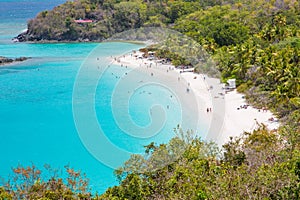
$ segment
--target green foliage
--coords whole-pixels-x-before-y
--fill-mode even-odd
[[[170,17],[170,22],[173,23],[180,17],[184,16],[199,10],[201,7],[199,3],[197,2],[192,2],[178,1],[174,1],[174,3],[171,3],[170,6],[168,14],[169,19]]]
[[[244,26],[239,25],[239,24],[232,22],[227,22],[219,24],[218,25],[212,34],[212,37],[218,45],[223,46],[233,45],[241,43],[248,39],[248,29]]]
[[[95,41],[100,41],[112,35],[126,30],[143,26],[165,26],[174,22],[180,17],[194,12],[207,5],[208,3],[191,2],[181,1],[168,1],[164,2],[160,1],[143,1],[139,0],[133,1],[123,1],[103,0],[99,1],[91,0],[77,0],[73,1],[68,1],[50,11],[44,11],[38,14],[37,17],[29,21],[28,26],[28,33],[25,39],[33,41],[47,40],[66,41],[80,41],[84,40]],[[79,19],[89,19],[94,21],[90,23],[75,23]]]
[[[177,21],[175,28],[179,31],[185,33],[190,36],[197,41],[201,42],[203,40],[212,40],[219,46],[225,46],[239,44],[248,38],[249,30],[242,22],[241,24],[241,18],[246,14],[238,14],[238,11],[229,7],[231,6],[216,6],[205,10],[198,11],[187,16]]]
[[[75,171],[67,166],[65,167],[66,171],[66,178],[62,179],[63,178],[57,176],[57,170],[53,170],[49,165],[45,165],[45,171],[44,173],[35,166],[34,165],[26,167],[20,166],[13,168],[13,175],[11,179],[2,187],[0,187],[0,199],[6,200],[7,199],[43,199],[47,200],[68,199],[90,199],[91,195],[88,186],[88,181],[85,176],[79,171]]]
[[[224,162],[225,162],[236,168],[236,167],[240,166],[245,162],[246,158],[246,157],[245,153],[241,149],[240,140],[233,140],[233,138],[230,138],[230,141],[226,144],[223,145],[224,151]]]
[[[239,93],[243,93],[247,92],[247,89],[248,91],[251,87],[252,82],[250,81],[248,81],[248,82],[240,84],[237,88],[237,90]]]
[[[183,139],[180,141],[185,143],[185,147],[184,153],[179,156],[177,160],[154,171],[148,170],[140,173],[127,168],[130,162],[137,162],[131,158],[122,169],[127,175],[122,178],[120,185],[109,189],[101,196],[104,199],[125,199],[220,199],[297,199],[299,196],[299,149],[293,153],[291,158],[284,157],[286,150],[281,147],[286,143],[273,131],[268,131],[265,126],[261,125],[252,133],[244,133],[241,137],[231,140],[223,146],[223,157],[213,144],[201,141],[197,138]],[[159,146],[153,147],[153,143],[145,148],[152,150],[147,152],[144,162],[157,162],[152,157],[160,158],[160,154],[155,154],[169,145]]]
[[[3,200],[12,200],[13,198],[13,196],[7,191],[2,187],[0,187],[0,199]]]
[[[267,23],[260,31],[247,40],[240,44],[233,46],[219,48],[214,56],[218,63],[218,67],[222,74],[223,82],[230,78],[237,78],[237,85],[241,85],[238,89],[246,94],[251,103],[259,102],[258,107],[266,106],[272,108],[281,117],[285,116],[294,111],[299,109],[299,97],[300,93],[299,78],[299,39],[300,29],[292,24],[287,24],[285,15],[279,14],[271,17],[271,23]]]
[[[115,31],[120,32],[129,29],[137,28],[141,26],[144,22],[146,20],[145,17],[146,9],[147,9],[146,5],[142,4],[138,2],[121,2],[119,3],[114,5],[114,9],[115,11],[114,16],[116,25],[115,23],[113,26],[114,28],[119,27],[120,30]]]

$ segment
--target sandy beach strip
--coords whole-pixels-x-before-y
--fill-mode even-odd
[[[215,142],[220,146],[230,140],[230,137],[235,137],[240,135],[246,131],[248,132],[253,130],[258,127],[258,123],[263,123],[269,130],[277,129],[280,123],[269,120],[272,118],[276,120],[275,116],[268,110],[261,110],[253,108],[251,105],[247,105],[246,101],[243,97],[243,95],[234,90],[226,93],[219,79],[214,78],[210,78],[203,74],[196,74],[192,72],[186,72],[182,73],[173,66],[169,64],[164,64],[144,58],[142,58],[142,52],[138,52],[134,53],[130,53],[115,58],[115,64],[126,66],[133,68],[134,70],[133,76],[128,76],[128,81],[139,74],[148,74],[149,79],[145,79],[145,81],[156,81],[165,84],[169,87],[178,95],[183,107],[187,107],[185,113],[188,118],[198,117],[200,125],[207,127],[201,130],[202,139]],[[196,97],[196,102],[197,106],[190,100]],[[185,89],[190,88],[191,92],[187,93]],[[211,108],[211,112],[207,112],[207,108]],[[152,80],[155,76],[156,80]]]

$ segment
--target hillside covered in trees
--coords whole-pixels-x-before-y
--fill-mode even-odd
[[[20,37],[21,40],[40,41],[101,41],[117,33],[127,30],[142,27],[150,27],[157,26],[170,28],[180,32],[190,37],[196,41],[213,57],[222,76],[222,80],[225,81],[230,78],[236,78],[239,86],[239,91],[246,93],[252,103],[258,102],[257,106],[267,105],[281,117],[286,116],[299,108],[299,81],[300,11],[300,2],[293,0],[271,0],[267,1],[257,0],[253,1],[239,0],[225,1],[221,0],[195,1],[126,1],[104,0],[76,0],[67,2],[49,11],[44,11],[28,22],[28,32]],[[175,65],[186,64],[184,60],[180,59],[168,52],[158,52],[163,56],[170,57]],[[253,101],[258,98],[258,101]]]
[[[293,0],[285,1],[281,0],[265,1],[253,1],[239,0],[225,1],[221,0],[177,1],[143,1],[139,0],[133,1],[111,0],[73,0],[65,3],[56,7],[50,11],[44,11],[40,13],[33,19],[28,22],[28,32],[25,39],[32,41],[48,40],[65,41],[75,41],[79,40],[100,41],[116,33],[126,30],[143,26],[162,26],[171,28],[175,26],[175,29],[185,33],[190,36],[199,41],[206,40],[207,43],[215,43],[220,46],[240,43],[252,34],[261,30],[266,23],[271,23],[271,15],[281,13],[288,18],[286,22],[295,26],[299,26],[298,16],[299,8],[298,2]],[[89,21],[79,21],[75,21],[80,19]]]
[[[300,3],[295,0],[234,0],[224,1],[220,0],[194,1],[142,1],[83,0],[79,1],[69,1],[51,11],[44,11],[28,22],[28,33],[24,36],[26,40],[38,41],[42,40],[75,41],[79,40],[100,41],[118,32],[143,26],[158,26],[171,28],[193,38],[213,57],[221,74],[221,79],[225,81],[230,78],[236,78],[239,91],[245,93],[247,100],[259,108],[266,107],[274,112],[281,121],[281,127],[275,131],[268,130],[262,125],[252,133],[245,133],[238,138],[233,138],[220,149],[213,144],[194,137],[190,130],[187,134],[179,128],[175,129],[182,137],[172,139],[168,144],[156,145],[152,143],[145,147],[145,155],[134,155],[119,169],[114,172],[121,184],[109,189],[102,195],[90,195],[86,179],[81,177],[79,173],[67,168],[68,179],[53,176],[44,181],[34,167],[23,168],[19,167],[14,170],[18,181],[9,183],[0,190],[0,198],[53,199],[200,199],[300,199],[300,57]],[[167,160],[183,149],[184,150],[178,160],[156,170],[152,168],[159,165],[162,159]],[[159,52],[170,58],[176,63],[181,64],[171,52]],[[76,23],[78,19],[93,20],[88,23]]]
[[[138,28],[142,26],[167,26],[172,24],[180,17],[196,11],[207,6],[219,5],[222,3],[218,1],[197,1],[193,2],[177,1],[140,1],[98,0],[76,0],[74,1],[68,1],[50,11],[44,11],[40,13],[33,19],[28,22],[28,32],[23,39],[31,41],[49,40],[62,41],[100,41],[111,36],[113,34],[134,28]],[[77,23],[79,19],[84,20],[92,20],[87,23]]]

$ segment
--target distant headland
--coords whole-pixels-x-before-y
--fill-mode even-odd
[[[132,2],[122,1],[105,1],[84,0],[80,1],[68,1],[56,7],[52,10],[48,10],[38,13],[36,17],[28,21],[27,30],[17,36],[13,40],[16,42],[24,42],[28,41],[33,42],[100,42],[110,37],[116,33],[119,33],[131,29],[143,27],[172,27],[177,19],[183,16],[194,12],[208,6],[212,6],[212,4],[208,2],[183,2],[185,1],[176,2],[168,1],[168,3],[164,3],[160,1],[136,1]]]

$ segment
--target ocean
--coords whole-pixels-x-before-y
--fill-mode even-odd
[[[143,153],[143,146],[153,141],[158,144],[168,142],[174,135],[173,130],[180,121],[180,103],[170,98],[161,98],[165,96],[169,97],[172,93],[165,88],[155,85],[137,89],[132,95],[129,101],[125,102],[129,105],[128,115],[137,127],[146,127],[152,122],[148,111],[154,105],[172,106],[172,110],[166,110],[166,120],[156,136],[145,138],[133,136],[124,131],[117,122],[117,118],[121,119],[128,116],[115,116],[114,108],[117,104],[121,110],[125,105],[121,98],[114,98],[114,90],[122,77],[131,69],[109,64],[108,58],[121,55],[144,46],[140,44],[113,42],[101,43],[56,43],[48,44],[14,43],[10,40],[25,29],[27,20],[33,17],[42,10],[49,9],[64,2],[63,0],[40,1],[34,0],[0,0],[0,56],[13,57],[27,56],[32,58],[27,61],[7,66],[0,66],[0,149],[1,153],[0,164],[0,177],[7,179],[12,173],[11,168],[20,164],[25,166],[33,164],[41,168],[46,164],[58,169],[62,169],[67,165],[86,174],[93,192],[102,193],[109,187],[118,184],[113,172],[115,167],[122,164],[133,153]],[[103,135],[103,140],[95,141],[88,137],[99,132]],[[100,67],[108,67],[102,71],[101,77],[94,77]],[[95,63],[88,63],[96,49],[97,51],[97,60],[93,58]],[[86,66],[93,67],[92,71],[81,70]],[[94,117],[97,121],[95,128],[88,123],[95,124]],[[110,146],[106,146],[105,140],[109,141]],[[81,83],[79,91],[77,82]],[[113,98],[116,102],[112,103]]]

